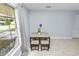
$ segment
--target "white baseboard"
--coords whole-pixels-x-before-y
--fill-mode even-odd
[[[51,39],[72,39],[72,37],[51,37]]]

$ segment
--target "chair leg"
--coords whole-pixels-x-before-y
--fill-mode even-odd
[[[30,43],[30,48],[32,52],[32,45]]]
[[[42,44],[41,46],[41,52],[42,50]]]
[[[49,52],[49,46],[48,44],[48,49],[47,49]]]
[[[38,46],[38,52],[39,50],[39,44]]]

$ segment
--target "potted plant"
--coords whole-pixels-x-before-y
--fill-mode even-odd
[[[42,31],[41,32],[42,24],[39,24],[38,33],[39,35]]]

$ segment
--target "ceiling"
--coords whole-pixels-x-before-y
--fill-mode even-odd
[[[25,3],[24,6],[25,4],[26,8],[28,8],[30,10],[79,10],[79,3]],[[47,5],[48,8],[46,8]],[[50,7],[51,7],[51,8],[50,9]]]

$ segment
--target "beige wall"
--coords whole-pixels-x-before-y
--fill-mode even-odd
[[[0,14],[4,14],[9,16],[13,16],[14,18],[14,9],[6,4],[2,3],[0,3]]]

